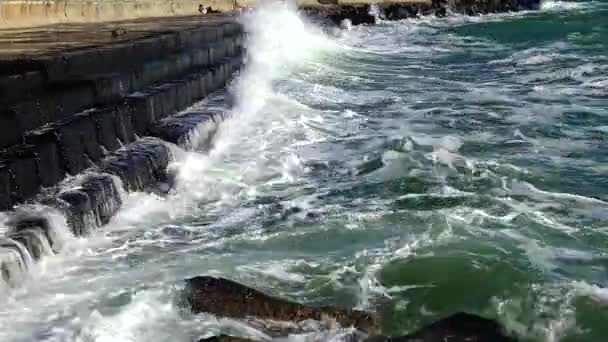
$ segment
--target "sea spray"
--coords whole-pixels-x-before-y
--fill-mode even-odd
[[[281,102],[290,101],[274,89],[275,82],[285,78],[299,67],[312,61],[321,54],[335,49],[335,45],[318,28],[302,19],[290,4],[278,2],[266,2],[259,5],[254,12],[242,15],[241,22],[247,35],[245,65],[237,78],[230,86],[230,92],[234,98],[233,107],[227,110],[226,121],[222,122],[213,141],[213,146],[207,155],[187,154],[172,167],[177,170],[176,198],[182,205],[199,201],[231,201],[258,179],[266,179],[280,169],[290,173],[293,168],[281,164],[293,162],[294,158],[280,155],[277,160],[268,160],[266,155],[278,146],[286,147],[293,143],[299,127],[298,119],[281,110]],[[238,176],[231,172],[237,164]],[[282,175],[283,179],[291,179],[290,175]]]

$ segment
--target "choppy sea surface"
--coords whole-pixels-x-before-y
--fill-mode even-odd
[[[124,207],[105,230],[85,239],[66,238],[66,250],[39,263],[22,288],[4,290],[0,296],[0,341],[190,341],[222,331],[251,333],[251,329],[227,319],[190,315],[178,302],[182,278],[204,274],[222,275],[276,295],[302,302],[355,307],[376,312],[383,318],[384,334],[404,334],[449,313],[467,311],[499,320],[513,334],[527,341],[608,342],[608,2],[604,1],[546,1],[540,11],[472,17],[422,18],[335,31],[302,18],[282,4],[265,6],[242,18],[249,32],[247,66],[230,86],[237,99],[209,152],[174,149],[177,186],[168,197],[142,193],[129,194]]]

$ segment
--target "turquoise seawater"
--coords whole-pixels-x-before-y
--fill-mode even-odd
[[[284,6],[268,6],[243,19],[249,32],[247,67],[231,86],[237,102],[208,152],[175,149],[177,186],[171,195],[131,194],[125,207],[106,230],[89,239],[71,241],[69,250],[44,262],[24,288],[7,292],[0,300],[0,341],[192,341],[205,334],[247,330],[233,322],[186,314],[175,301],[182,278],[202,274],[219,274],[276,295],[303,302],[361,308],[379,313],[386,334],[404,334],[450,313],[465,311],[496,319],[522,341],[608,342],[608,1],[545,2],[540,11],[474,17],[420,18],[336,31],[301,18]]]

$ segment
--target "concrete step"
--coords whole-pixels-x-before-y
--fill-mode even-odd
[[[219,41],[197,48],[170,55],[164,59],[158,59],[147,62],[125,72],[114,72],[106,74],[84,74],[75,79],[52,83],[31,91],[29,95],[20,94],[16,103],[10,103],[11,98],[3,98],[0,102],[0,126],[3,134],[0,134],[0,148],[9,146],[23,142],[24,133],[46,123],[63,120],[84,109],[119,101],[128,94],[140,90],[153,83],[182,76],[205,67],[211,67],[221,62],[222,58],[239,56],[242,52],[242,41],[240,36],[231,35]],[[25,80],[21,78],[16,78],[22,85]]]
[[[123,102],[115,105],[85,110],[67,119],[52,123],[26,133],[24,137],[24,143],[10,147],[0,153],[0,187],[9,191],[0,192],[0,210],[8,210],[13,204],[21,203],[32,197],[45,187],[51,187],[57,184],[67,175],[75,175],[93,166],[121,146],[135,141],[137,137],[147,135],[156,122],[187,108],[195,102],[202,99],[212,92],[222,88],[225,84],[240,67],[240,57],[222,59],[215,67],[201,69],[199,73],[190,74],[186,77],[172,81],[147,87],[143,91],[128,95]]]

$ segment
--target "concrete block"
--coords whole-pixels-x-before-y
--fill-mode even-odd
[[[163,47],[163,50],[167,53],[172,53],[178,50],[179,46],[177,38],[174,34],[167,34],[157,38],[157,42],[158,46]]]
[[[91,166],[90,160],[94,162],[100,160],[104,154],[97,139],[97,131],[96,122],[92,115],[88,112],[76,114],[72,119],[64,121],[52,126],[57,135],[59,153],[62,163],[62,167],[64,171],[72,175],[76,174]],[[53,133],[49,131],[47,135]]]
[[[9,234],[7,237],[12,240],[19,242],[28,251],[30,255],[33,259],[38,260],[42,257],[54,254],[52,248],[49,243],[46,237],[44,232],[38,227],[33,227],[35,228],[25,229],[18,232]]]
[[[43,61],[48,82],[64,81],[76,75],[84,75],[96,72],[95,68],[101,65],[99,58],[95,52],[96,51],[86,50],[79,50],[67,52],[53,57],[48,58],[43,60]]]
[[[176,110],[177,106],[177,88],[174,84],[168,83],[154,88],[157,92],[155,96],[155,102],[158,103],[157,119],[173,114]]]
[[[171,71],[168,64],[161,61],[153,61],[144,64],[141,68],[141,79],[142,83],[146,84],[150,84],[158,81],[162,79],[165,75],[170,73]]]
[[[209,84],[207,76],[207,73],[200,73],[198,74],[197,75],[197,79],[199,83],[200,95],[200,99],[202,99],[209,95]]]
[[[56,142],[48,142],[43,144],[35,145],[33,147],[38,156],[37,161],[37,166],[38,174],[42,187],[51,187],[56,185],[63,179],[65,175],[61,167],[61,162]]]
[[[204,35],[204,39],[203,44],[207,44],[207,45],[215,43],[218,39],[218,32],[219,32],[216,27],[207,26],[209,27],[205,27],[203,31],[202,31]]]
[[[31,145],[37,156],[37,168],[40,181],[43,187],[50,187],[55,185],[65,177],[65,171],[59,151],[59,132],[55,126],[44,126],[37,130],[28,132],[25,136],[26,143]]]
[[[194,74],[187,77],[187,81],[189,82],[189,87],[191,90],[191,98],[190,103],[192,104],[200,100],[205,96],[201,87],[201,83],[200,81],[201,75],[199,74]]]
[[[116,130],[114,122],[114,112],[110,109],[102,109],[90,113],[91,117],[95,120],[95,124],[97,133],[96,137],[98,141],[104,149],[108,152],[114,151],[120,147],[120,142]]]
[[[117,136],[120,141],[123,145],[134,141],[136,137],[135,132],[132,125],[132,119],[131,117],[132,113],[128,105],[122,104],[111,109],[113,114],[114,120],[114,124]]]
[[[53,252],[58,253],[62,248],[63,241],[47,217],[37,214],[30,215],[27,213],[23,216],[18,216],[11,220],[8,224],[9,225],[11,234],[17,234],[26,231],[36,230],[40,232],[41,238],[46,239]]]
[[[222,64],[218,65],[212,69],[213,76],[213,87],[212,85],[213,91],[215,91],[219,89],[224,85],[225,79],[225,75]]]
[[[11,178],[9,169],[4,163],[0,163],[0,211],[6,211],[10,209],[13,204],[11,196]]]
[[[75,175],[82,171],[90,166],[86,153],[86,148],[83,141],[83,137],[80,126],[77,121],[72,119],[54,125],[57,131],[58,137],[59,154],[62,162],[62,167],[65,172],[71,175]]]
[[[182,113],[176,116],[161,120],[155,127],[151,129],[150,134],[154,136],[175,144],[186,145],[189,143],[189,139],[193,134],[198,133],[198,143],[204,146],[208,144],[211,138],[215,133],[217,126],[214,121],[213,114],[205,111],[192,111],[190,112]],[[207,130],[201,130],[199,125],[206,125]]]
[[[176,108],[175,106],[176,111],[180,111],[188,107],[192,104],[192,94],[190,84],[187,80],[180,80],[172,82],[172,83],[176,90]]]
[[[135,50],[139,51],[142,55],[147,56],[147,58],[153,57],[158,58],[162,57],[162,52],[167,50],[163,40],[155,37],[153,38],[149,38],[138,40],[135,44]]]
[[[236,37],[232,37],[224,38],[224,42],[226,49],[226,56],[229,57],[234,57],[236,54],[237,49],[236,46]]]
[[[92,115],[92,111],[86,111],[75,115],[72,121],[73,125],[77,126],[80,131],[82,143],[85,149],[85,153],[91,161],[96,162],[102,159],[104,155],[104,153],[97,139],[97,132],[96,121]]]
[[[91,80],[95,94],[95,104],[103,104],[119,100],[127,95],[133,87],[131,73],[126,74],[116,73],[109,74],[96,76]]]
[[[231,22],[233,23],[226,23],[223,25],[224,31],[224,37],[232,36],[237,35],[241,33],[241,25],[237,23]]]
[[[20,130],[25,131],[35,129],[46,123],[58,121],[69,117],[74,113],[90,106],[95,101],[95,94],[93,89],[93,85],[89,82],[79,82],[71,84],[56,84],[43,93],[36,97],[24,100],[5,109],[9,117],[14,117],[18,122],[18,126]]]
[[[100,168],[102,172],[114,175],[120,177],[127,191],[141,191],[150,186],[158,182],[158,180],[163,178],[171,156],[170,150],[163,141],[153,138],[144,138],[132,143],[117,151],[103,161]]]
[[[20,125],[17,115],[13,110],[9,109],[0,110],[0,148],[8,147],[22,142],[22,136],[23,130]]]
[[[193,51],[193,56],[192,61],[193,67],[204,67],[209,65],[209,57],[208,50],[206,49],[198,49]]]
[[[26,72],[5,76],[0,76],[0,99],[7,102],[13,102],[25,96],[31,96],[34,89],[42,88],[45,81],[43,73],[39,71],[24,71]]]
[[[177,45],[179,50],[186,50],[190,49],[195,46],[196,46],[196,42],[194,40],[195,37],[191,31],[185,30],[187,31],[180,31],[175,33],[175,36],[177,41]]]
[[[214,73],[212,69],[209,69],[205,74],[205,84],[206,82],[207,95],[211,94],[212,93],[216,90],[214,80]]]
[[[0,272],[3,282],[9,286],[16,286],[22,279],[28,268],[27,261],[29,258],[25,249],[21,244],[13,240],[5,238],[0,238]]]
[[[209,52],[209,57],[210,65],[217,65],[226,55],[226,47],[223,41],[219,42],[209,46],[208,48]]]
[[[98,61],[102,66],[98,72],[124,71],[130,69],[143,61],[146,55],[141,55],[145,51],[140,50],[135,42],[128,41],[123,43],[109,45],[109,46],[96,49]],[[155,56],[153,55],[147,55],[148,56]]]
[[[88,234],[96,222],[94,220],[92,216],[92,209],[91,202],[88,196],[84,191],[76,190],[63,191],[58,195],[58,199],[67,205],[66,216],[67,222],[75,236],[83,236]]]
[[[96,220],[97,226],[101,226],[107,224],[112,217],[120,208],[122,204],[122,200],[120,197],[120,193],[115,184],[111,176],[107,174],[89,174],[82,180],[78,189],[79,190],[87,194],[90,201],[91,208]]]
[[[174,56],[176,57],[174,62],[176,73],[177,74],[185,73],[188,70],[192,67],[192,56],[188,53],[181,53]]]
[[[11,187],[10,192],[10,199],[11,203],[21,203],[33,197],[38,191],[41,185],[38,175],[37,164],[37,157],[31,145],[20,145],[4,151],[0,157],[4,162],[10,175],[10,183]]]
[[[127,104],[130,108],[133,128],[137,135],[142,136],[146,134],[151,124],[155,122],[157,115],[155,105],[156,104],[154,94],[148,93],[138,92],[128,96],[126,100]]]

